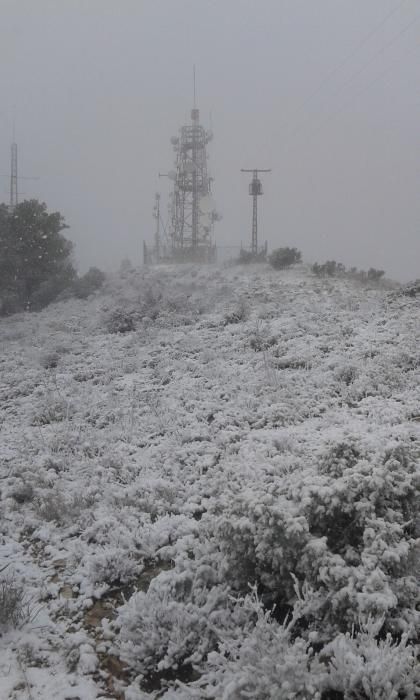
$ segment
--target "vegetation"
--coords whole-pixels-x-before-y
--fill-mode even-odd
[[[283,269],[289,267],[294,264],[302,262],[302,253],[295,248],[285,247],[273,250],[268,259],[271,266],[275,269]]]
[[[316,262],[311,267],[312,272],[319,277],[348,277],[362,281],[377,282],[384,276],[385,271],[380,269],[370,268],[367,272],[363,270],[359,270],[355,267],[352,267],[347,270],[344,265],[333,260],[329,260],[324,263],[320,264]]]
[[[35,200],[27,200],[17,205],[12,212],[5,204],[0,205],[0,315],[7,315],[24,310],[39,310],[54,301],[64,293],[84,300],[101,287],[105,279],[105,275],[99,268],[91,267],[81,278],[77,274],[72,261],[73,244],[63,236],[62,231],[68,228],[62,215],[58,212],[48,213],[46,204]]]
[[[254,253],[241,248],[238,262],[241,264],[249,264],[257,262],[260,263],[266,261],[266,249],[261,250],[257,253]]]
[[[86,299],[92,294],[100,288],[101,288],[105,280],[105,273],[96,267],[90,267],[88,271],[83,276],[76,279],[72,286],[73,292],[76,297],[82,299]]]
[[[19,203],[11,213],[6,205],[0,205],[0,313],[4,315],[25,309],[39,309],[56,299],[59,294],[72,283],[76,276],[76,272],[72,262],[73,244],[60,233],[67,227],[63,217],[59,212],[49,213],[45,204],[33,199]]]

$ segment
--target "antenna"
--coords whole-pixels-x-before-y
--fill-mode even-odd
[[[15,118],[13,118],[13,126],[12,130],[13,140],[11,144],[11,150],[10,173],[9,177],[10,179],[9,204],[9,211],[13,212],[19,202],[18,181],[22,179],[29,180],[39,180],[39,177],[34,177],[18,176],[18,147],[15,138]]]
[[[253,177],[249,187],[249,193],[253,198],[252,234],[251,251],[252,256],[256,259],[259,254],[258,245],[258,231],[257,208],[257,197],[263,194],[262,184],[258,177],[258,173],[263,172],[271,172],[271,169],[259,169],[255,168],[253,169],[241,169],[241,172],[253,172]]]
[[[211,195],[211,186],[213,179],[208,171],[208,161],[207,146],[212,138],[211,132],[206,130],[200,121],[200,114],[197,104],[196,81],[196,67],[193,63],[193,106],[190,113],[190,118],[170,140],[175,156],[174,170],[158,172],[159,178],[168,178],[172,187],[169,195],[168,218],[167,226],[163,224],[161,215],[162,209],[162,200],[159,194],[155,196],[154,216],[155,220],[154,246],[149,250],[145,243],[144,252],[144,262],[189,262],[212,263],[216,261],[216,246],[214,240],[214,223],[220,219]]]
[[[10,183],[10,193],[9,208],[11,212],[13,212],[18,203],[18,170],[17,149],[17,145],[14,141],[11,145],[11,160]]]

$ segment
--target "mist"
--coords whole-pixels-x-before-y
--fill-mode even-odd
[[[19,175],[40,178],[19,181],[20,198],[38,198],[65,216],[81,272],[93,264],[110,271],[127,257],[136,265],[142,262],[142,243],[153,236],[152,206],[156,190],[166,202],[169,183],[157,176],[174,166],[170,138],[188,118],[193,99],[193,64],[197,75],[197,103],[203,124],[215,132],[209,151],[214,199],[223,218],[216,226],[216,243],[221,246],[250,244],[251,202],[248,192],[248,176],[240,168],[272,168],[262,178],[264,190],[260,208],[260,236],[272,248],[283,245],[298,246],[307,262],[332,258],[351,266],[384,268],[389,276],[402,281],[418,277],[420,255],[418,177],[418,92],[419,4],[414,0],[257,0],[164,0],[144,1],[78,0],[1,0],[0,48],[0,82],[3,99],[0,114],[0,152],[3,201],[8,201],[8,175],[14,119],[19,153]]]

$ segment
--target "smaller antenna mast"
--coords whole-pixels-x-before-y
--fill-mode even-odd
[[[257,208],[257,197],[263,194],[262,184],[258,177],[258,173],[263,172],[271,172],[271,169],[259,169],[255,168],[253,169],[241,169],[241,172],[253,172],[253,177],[249,187],[249,193],[253,198],[253,207],[252,230],[252,235],[251,252],[253,256],[258,256],[258,231]]]

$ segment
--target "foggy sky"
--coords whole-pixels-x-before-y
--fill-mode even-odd
[[[223,217],[216,230],[217,244],[250,243],[251,199],[248,195],[248,175],[240,173],[240,168],[273,168],[263,177],[264,195],[260,201],[260,236],[271,248],[286,245],[298,246],[307,262],[334,258],[350,266],[384,268],[391,277],[404,280],[420,277],[419,122],[419,55],[420,0],[271,0],[0,0],[0,175],[9,174],[13,111],[16,115],[16,139],[19,150],[19,174],[39,176],[39,180],[20,181],[19,188],[26,196],[43,199],[51,210],[61,210],[70,227],[66,235],[75,242],[80,270],[92,265],[112,270],[127,256],[135,265],[142,261],[142,239],[151,239],[154,227],[152,212],[154,194],[159,189],[165,199],[169,183],[156,175],[174,167],[170,138],[189,117],[193,99],[192,66],[197,65],[197,102],[203,124],[209,128],[210,112],[214,139],[209,148],[214,198]],[[1,201],[8,201],[8,178],[3,177]],[[375,32],[376,28],[394,8],[399,9]]]

